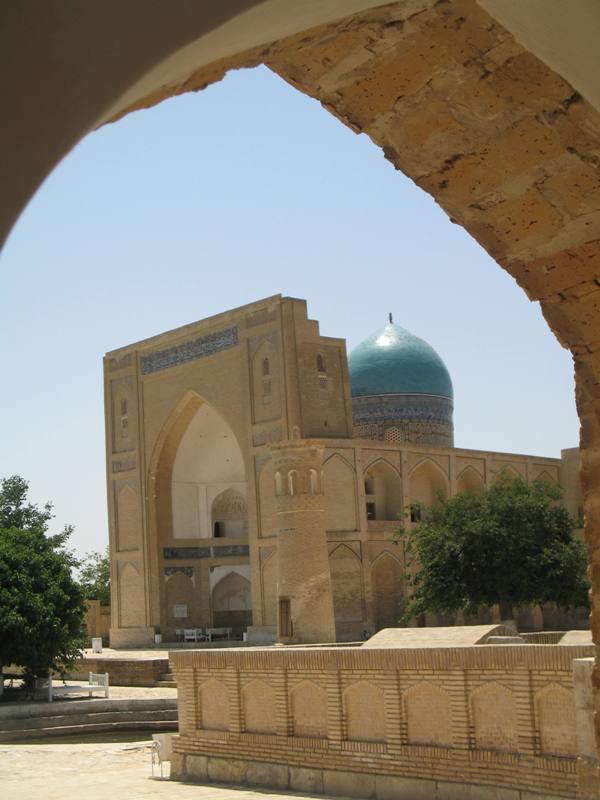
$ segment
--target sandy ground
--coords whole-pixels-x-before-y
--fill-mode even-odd
[[[144,800],[148,798],[162,798],[170,800],[283,800],[291,797],[308,799],[304,795],[272,793],[266,790],[186,784],[151,778],[151,760],[148,742],[117,743],[16,745],[0,745],[0,797],[4,800],[107,800]],[[166,779],[169,764],[165,764],[164,774]],[[155,775],[160,776],[160,768],[155,767]]]

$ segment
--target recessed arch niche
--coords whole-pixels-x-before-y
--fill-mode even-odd
[[[247,536],[246,479],[242,453],[234,433],[222,415],[206,402],[200,402],[183,433],[176,449],[172,468],[170,493],[172,510],[171,534],[173,539],[187,539],[210,538],[217,532],[217,537],[231,535],[237,538]]]
[[[448,483],[447,478],[442,470],[433,460],[426,458],[413,469],[409,477],[409,491],[411,507],[418,507],[422,513],[436,504],[440,497],[444,498],[448,497]]]
[[[400,477],[395,468],[384,459],[379,459],[368,467],[365,473],[365,492],[367,507],[367,518],[382,520],[400,520],[402,509],[402,487]]]
[[[456,489],[458,493],[482,494],[485,489],[485,484],[483,478],[477,470],[471,466],[467,466],[458,476]]]

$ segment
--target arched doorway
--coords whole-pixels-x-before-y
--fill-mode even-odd
[[[176,630],[184,628],[231,627],[241,631],[251,618],[251,603],[249,589],[249,574],[243,578],[248,589],[243,598],[228,585],[233,579],[222,582],[214,603],[215,584],[236,569],[239,581],[248,566],[247,484],[243,456],[235,434],[222,414],[194,392],[189,392],[173,411],[158,442],[155,463],[149,471],[154,477],[154,514],[150,520],[150,534],[155,540],[159,579],[157,609],[164,641],[174,640]],[[233,557],[237,566],[226,566]],[[224,625],[226,617],[232,624]]]

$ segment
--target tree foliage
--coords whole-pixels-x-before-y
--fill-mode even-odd
[[[0,481],[0,665],[14,664],[25,668],[28,683],[38,676],[46,676],[51,669],[61,672],[71,664],[84,644],[82,629],[85,606],[82,590],[72,576],[71,569],[78,563],[66,546],[73,527],[67,526],[58,534],[48,535],[48,527],[53,516],[51,504],[47,503],[41,509],[27,501],[28,483],[17,475]]]
[[[98,599],[102,605],[110,605],[110,568],[108,547],[104,554],[97,552],[90,552],[83,558],[79,565],[79,582],[85,598],[88,600]]]
[[[447,500],[442,499],[427,512],[425,520],[409,531],[400,531],[408,539],[407,550],[413,569],[410,580],[413,592],[404,620],[425,612],[451,613],[461,610],[475,614],[481,607],[499,604],[503,619],[512,619],[514,607],[552,602],[563,608],[588,604],[589,585],[585,575],[586,558],[583,546],[572,534],[575,522],[561,503],[562,488],[546,482],[535,482],[529,486],[524,480],[502,479],[482,494],[461,493]]]

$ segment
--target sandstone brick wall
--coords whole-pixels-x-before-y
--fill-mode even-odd
[[[104,673],[109,673],[109,681],[110,685],[129,686],[145,686],[150,687],[155,686],[157,682],[164,673],[168,672],[169,666],[168,658],[141,659],[129,658],[118,659],[114,658],[90,657],[78,659],[68,674],[69,679],[80,680],[88,680],[89,672]]]
[[[169,655],[178,685],[180,733],[174,744],[174,773],[183,778],[245,780],[261,764],[266,781],[301,789],[298,769],[313,787],[323,785],[323,770],[351,774],[355,786],[373,784],[372,795],[393,796],[376,790],[376,779],[409,779],[513,788],[558,797],[575,797],[577,748],[572,674],[573,660],[593,653],[592,646],[514,645],[405,650],[393,649],[329,648],[176,652]]]

